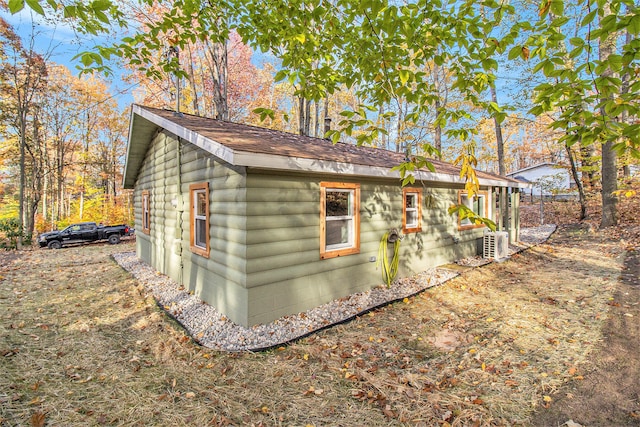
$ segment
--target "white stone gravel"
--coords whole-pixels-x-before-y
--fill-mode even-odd
[[[335,300],[299,314],[282,317],[268,324],[262,324],[247,328],[236,324],[217,311],[214,307],[200,300],[168,277],[158,273],[150,266],[138,259],[135,252],[114,253],[115,261],[133,275],[157,301],[158,305],[179,322],[198,343],[209,348],[230,351],[262,350],[289,342],[329,326],[345,321],[374,308],[415,294],[427,288],[441,284],[458,275],[455,271],[440,267],[427,270],[412,277],[395,281],[390,287],[382,286]],[[545,241],[556,229],[555,224],[521,230],[521,244],[510,247],[510,253],[518,252],[528,247]],[[490,262],[477,256],[469,259],[458,261],[460,265],[475,266]]]

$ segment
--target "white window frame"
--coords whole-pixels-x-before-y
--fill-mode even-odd
[[[321,197],[320,240],[321,244],[320,251],[320,258],[325,259],[352,254],[360,252],[360,185],[352,183],[321,182]],[[346,193],[349,195],[348,215],[328,216],[326,210],[327,193],[331,192]],[[337,244],[327,244],[326,240],[327,224],[332,221],[348,221],[348,233],[346,242]]]
[[[421,189],[413,188],[404,188],[402,201],[403,205],[403,233],[421,232],[422,214],[421,209],[422,197],[422,193]],[[415,202],[414,207],[408,208],[406,203],[407,197],[415,197]],[[416,223],[408,223],[408,212],[415,212]]]
[[[473,199],[468,197],[468,193],[465,191],[459,191],[459,204],[467,207],[478,215],[486,218],[490,218],[489,192],[485,191],[478,191],[474,197],[478,199],[478,206],[482,206],[483,212],[476,211],[474,208],[475,203]],[[485,224],[476,224],[468,218],[461,220],[459,217],[458,221],[460,229],[467,229],[485,227]],[[463,202],[466,198],[467,203]]]
[[[208,183],[190,184],[190,248],[192,252],[205,257],[209,257],[210,247],[210,242],[209,237],[210,233],[209,226],[209,187]],[[200,194],[204,194],[205,198],[205,211],[204,215],[197,213],[198,205],[197,201]],[[200,222],[204,222],[200,226],[204,227],[206,233],[205,242],[198,241],[197,234],[198,226]]]
[[[147,234],[150,234],[150,220],[151,222],[150,213],[150,193],[148,190],[144,190],[141,195],[142,199],[142,231]]]

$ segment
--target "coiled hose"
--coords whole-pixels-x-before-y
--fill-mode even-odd
[[[382,237],[380,242],[377,266],[382,265],[382,278],[389,288],[398,273],[399,261],[399,252],[401,239],[396,231],[394,230],[385,233]],[[393,243],[393,255],[390,263],[389,261],[388,250],[388,242],[390,234],[395,234],[395,240]]]

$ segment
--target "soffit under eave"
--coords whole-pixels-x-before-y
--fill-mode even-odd
[[[123,187],[126,189],[133,189],[145,156],[154,135],[157,132],[158,126],[135,113],[132,113],[131,124],[127,146],[127,152],[123,180]]]
[[[268,171],[272,173],[311,174],[323,176],[348,176],[352,178],[358,178],[396,180],[400,186],[401,178],[400,173],[389,167],[384,167],[325,161],[315,161],[310,159],[289,157],[285,159],[280,156],[256,155],[252,153],[235,153],[235,158],[239,164],[255,171]],[[418,182],[437,184],[447,186],[464,186],[465,180],[458,175],[425,171],[417,171],[413,174]],[[484,187],[494,187],[525,188],[521,183],[495,178],[487,178],[479,178],[479,184]]]

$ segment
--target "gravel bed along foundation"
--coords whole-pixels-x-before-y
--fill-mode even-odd
[[[281,317],[273,322],[247,328],[236,324],[219,312],[212,306],[202,301],[168,277],[158,273],[149,265],[138,259],[135,252],[113,254],[116,262],[135,277],[157,301],[158,305],[181,324],[198,343],[209,348],[228,351],[263,350],[286,343],[332,325],[343,322],[379,306],[408,297],[428,288],[439,285],[458,275],[455,271],[440,267],[430,269],[411,277],[397,280],[389,287],[382,285],[365,292],[357,293],[319,306],[303,313]],[[538,227],[522,229],[519,245],[510,245],[510,255],[534,245],[544,242],[556,229],[555,225],[546,225]],[[473,257],[456,262],[460,265],[473,267],[486,264],[492,261],[479,257]]]

